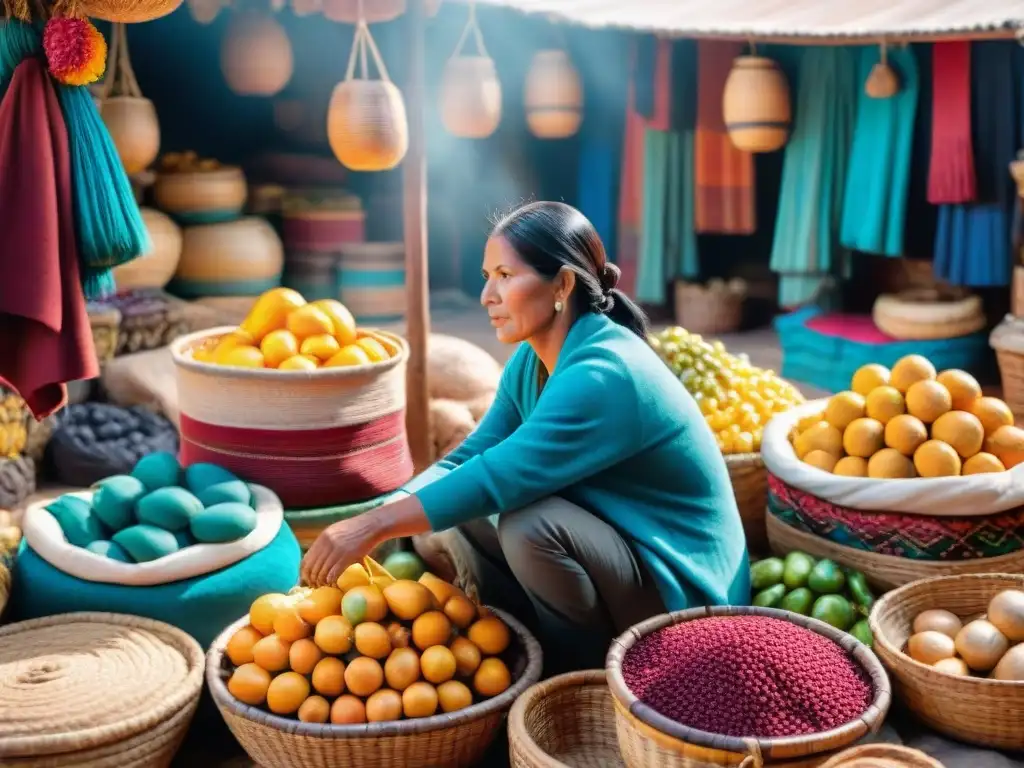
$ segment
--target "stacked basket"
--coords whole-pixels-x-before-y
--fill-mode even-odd
[[[359,199],[353,195],[341,193],[332,195],[293,195],[285,199],[283,209],[283,237],[285,248],[285,262],[284,285],[296,290],[310,301],[331,298],[338,299],[337,282],[343,247],[365,242],[365,215]]]

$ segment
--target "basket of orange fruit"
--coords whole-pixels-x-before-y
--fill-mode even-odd
[[[335,585],[263,596],[255,601],[248,615],[226,629],[210,648],[207,660],[207,683],[229,728],[255,763],[283,768],[304,768],[311,765],[393,765],[408,768],[453,768],[477,764],[492,742],[516,697],[540,678],[542,661],[539,644],[519,622],[502,612],[477,605],[455,586],[427,572],[417,581],[396,578],[369,557],[363,563],[349,566]]]
[[[1005,401],[984,394],[977,380],[963,369],[939,371],[922,355],[908,355],[889,368],[876,364],[865,365],[854,374],[849,390],[800,406],[775,418],[766,426],[761,453],[769,473],[768,532],[772,548],[779,552],[801,551],[863,572],[876,585],[888,589],[920,578],[975,572],[1018,572],[1024,567],[1024,437]]]
[[[181,337],[170,346],[177,373],[182,462],[212,462],[273,489],[288,510],[347,504],[376,498],[396,490],[413,476],[413,467],[405,432],[405,365],[409,351],[402,337],[382,331],[357,327],[351,313],[342,303],[329,299],[308,302],[294,290],[276,287],[260,296],[240,326],[216,328]]]

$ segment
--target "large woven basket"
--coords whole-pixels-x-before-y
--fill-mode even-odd
[[[743,525],[749,551],[755,554],[761,554],[768,551],[769,545],[765,522],[768,491],[767,471],[759,453],[744,453],[724,456]]]
[[[0,629],[0,763],[7,768],[158,768],[169,766],[185,735],[199,700],[203,679],[203,653],[196,640],[168,624],[134,616],[105,613],[71,613],[16,623]]]
[[[729,766],[739,768],[760,768],[764,765],[783,765],[789,768],[810,768],[821,765],[838,750],[845,748],[882,725],[891,701],[890,683],[880,662],[870,650],[848,634],[820,621],[785,611],[755,607],[703,607],[656,616],[631,628],[612,643],[607,659],[608,683],[614,700],[617,734],[622,755],[628,767],[702,768],[714,766]],[[874,688],[873,701],[861,717],[842,726],[820,734],[782,738],[743,738],[707,733],[674,722],[638,699],[629,689],[622,674],[622,662],[632,646],[643,637],[668,627],[698,618],[755,615],[785,620],[829,638],[842,648],[868,675]]]
[[[158,174],[153,190],[154,199],[158,208],[185,224],[202,224],[233,220],[242,214],[248,193],[245,175],[239,167],[223,167],[216,170],[206,171],[165,172]]]
[[[265,484],[279,496],[287,510],[342,505],[376,498],[398,489],[412,477],[413,467],[405,429],[405,364],[408,354],[407,344],[398,335],[376,332],[394,355],[389,361],[358,366],[327,368],[307,372],[224,367],[195,361],[190,352],[207,338],[222,336],[234,328],[223,327],[181,337],[170,346],[177,373],[183,463],[214,462],[242,477]]]
[[[569,673],[552,678],[532,686],[516,700],[509,717],[509,743],[512,768],[615,768],[623,765],[615,732],[615,712],[604,669]]]
[[[1024,416],[1024,318],[1008,316],[990,334],[990,345],[995,350],[999,369],[1004,400],[1018,419]]]
[[[514,682],[510,688],[498,696],[454,713],[437,715],[423,719],[353,725],[310,724],[274,715],[236,700],[227,690],[226,681],[231,669],[224,650],[230,637],[249,620],[245,617],[226,629],[213,644],[207,656],[206,679],[213,698],[231,731],[251,758],[258,764],[278,768],[327,768],[331,766],[355,765],[361,768],[461,768],[477,764],[501,728],[507,712],[520,694],[540,678],[543,658],[539,644],[520,622],[502,612],[493,610],[512,630],[515,642],[511,650],[515,657],[510,666]]]
[[[869,619],[874,638],[874,649],[893,677],[896,693],[914,714],[928,726],[955,739],[995,749],[1024,750],[1024,682],[1000,681],[947,674],[912,659],[902,652],[912,632],[913,619],[923,610],[942,608],[965,618],[986,612],[990,599],[1004,589],[1024,589],[1024,574],[988,573],[924,579],[908,584],[885,595],[875,603]]]
[[[171,14],[182,4],[183,0],[85,0],[79,4],[77,9],[81,15],[116,23],[138,23],[155,20]]]
[[[703,334],[718,334],[736,331],[741,325],[743,317],[743,308],[746,297],[746,292],[727,290],[710,290],[704,286],[678,280],[675,284],[675,302],[674,307],[676,323],[692,333]]]
[[[941,763],[918,750],[895,744],[869,744],[845,750],[824,764],[821,768],[944,768]]]

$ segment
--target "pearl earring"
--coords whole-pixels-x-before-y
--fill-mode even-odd
[[[557,300],[554,305],[555,312],[557,313],[561,312],[563,308],[563,304],[561,300]]]

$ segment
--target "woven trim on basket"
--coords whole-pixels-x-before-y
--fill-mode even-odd
[[[913,560],[936,561],[970,560],[1008,555],[1024,550],[1024,507],[986,516],[952,517],[937,517],[887,512],[871,512],[839,506],[788,485],[774,475],[769,474],[768,510],[777,520],[792,528],[827,540],[839,545],[874,553]]]

